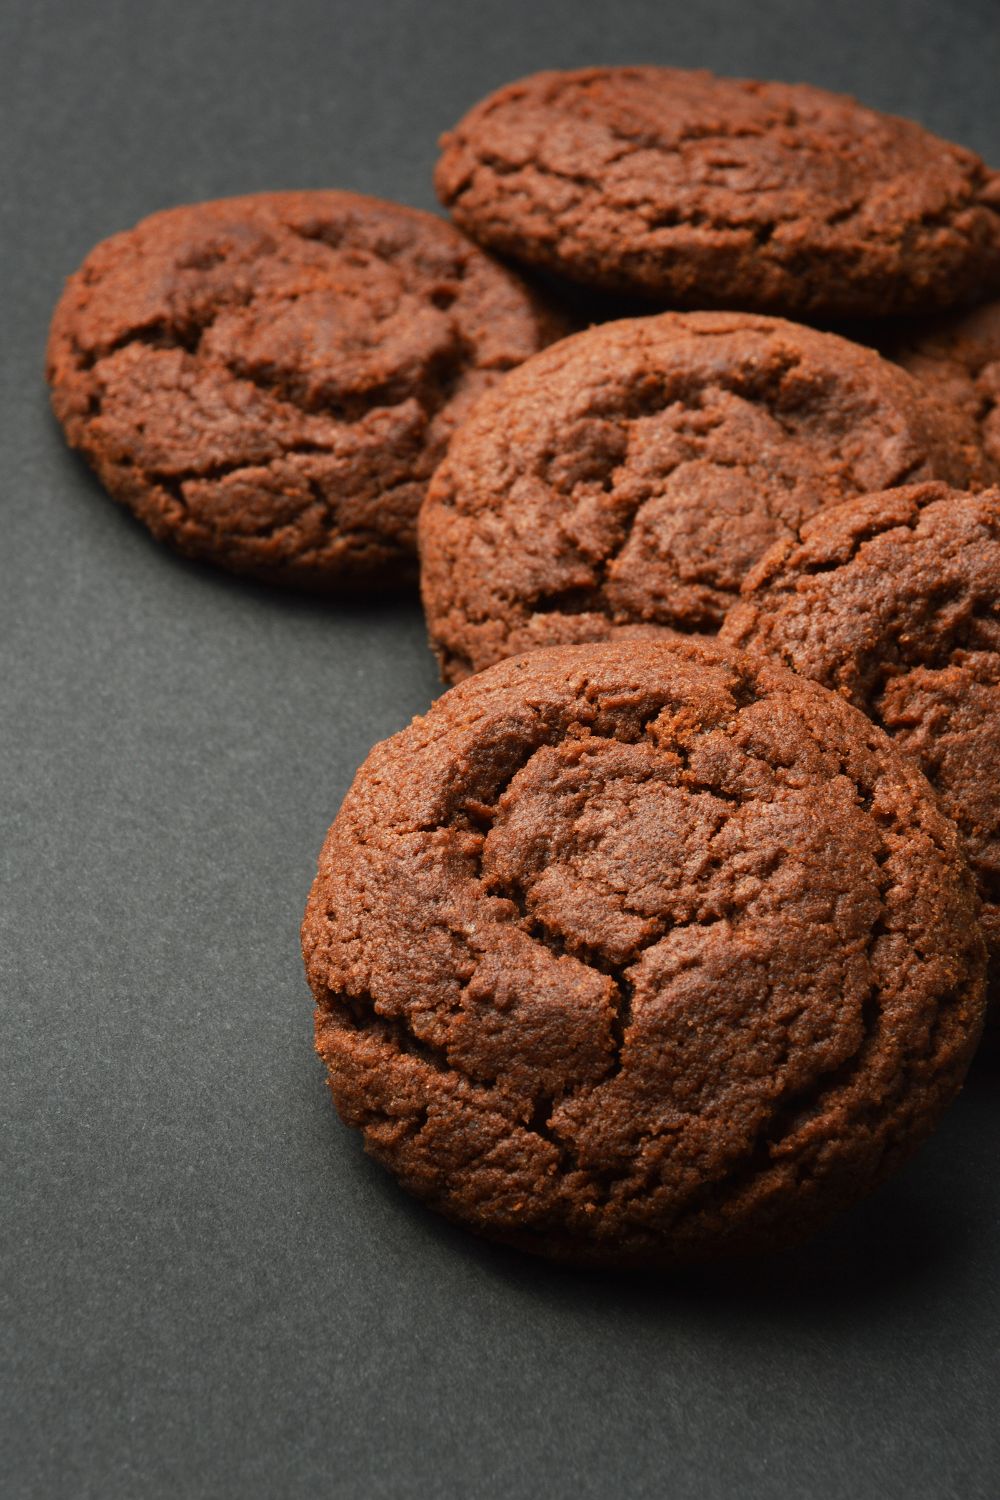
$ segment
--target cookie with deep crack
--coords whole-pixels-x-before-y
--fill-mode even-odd
[[[915,322],[880,337],[876,328],[866,330],[886,357],[896,360],[942,399],[964,413],[977,425],[985,454],[1000,478],[1000,301],[993,301],[966,313]]]
[[[973,301],[1000,284],[1000,180],[974,153],[933,136],[915,123],[878,113],[849,98],[809,86],[741,80],[662,67],[614,67],[538,74],[503,87],[476,105],[444,139],[435,181],[439,196],[465,231],[498,252],[606,291],[643,295],[667,307],[728,307],[815,318],[920,313]]]
[[[730,611],[721,633],[723,641],[766,655],[842,694],[888,732],[900,748],[915,758],[957,825],[983,902],[983,924],[991,955],[991,997],[1000,993],[1000,506],[1000,489],[962,494],[934,482],[856,499],[816,516],[766,556],[745,582],[743,599]]]
[[[536,1253],[583,1264],[659,1267],[782,1246],[807,1236],[905,1160],[958,1091],[981,1025],[984,954],[971,881],[953,830],[919,770],[852,706],[814,683],[711,643],[634,641],[547,650],[505,661],[445,694],[424,717],[370,752],[328,834],[303,925],[304,958],[316,1003],[316,1041],[341,1118],[362,1130],[368,1150],[421,1200],[480,1233]]]
[[[429,477],[456,422],[475,397],[565,328],[515,275],[493,261],[450,225],[427,213],[348,193],[314,191],[235,198],[166,210],[98,246],[69,280],[54,317],[47,356],[53,407],[70,443],[84,455],[112,495],[124,502],[157,537],[180,552],[267,580],[323,591],[415,576],[414,522]]]
[[[982,482],[985,461],[972,418],[942,405],[909,374],[859,344],[784,321],[751,314],[691,313],[627,320],[588,329],[534,356],[482,399],[458,431],[432,484],[420,518],[421,582],[430,632],[446,678],[453,681],[509,654],[543,645],[668,630],[714,632],[738,593],[743,577],[770,546],[822,506],[913,479],[936,477],[963,486]]]

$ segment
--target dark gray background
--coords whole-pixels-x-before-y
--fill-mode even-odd
[[[647,60],[818,82],[912,116],[1000,161],[998,0],[684,0],[467,0],[258,0],[258,4],[7,0],[0,11],[0,150],[2,157],[0,627],[2,631],[3,1125],[4,1494],[14,1497],[595,1496],[995,1498],[1000,1491],[998,1076],[980,1066],[942,1131],[909,1170],[818,1244],[746,1280],[644,1284],[564,1274],[482,1246],[407,1201],[336,1121],[314,1057],[296,933],[319,842],[368,746],[424,709],[438,689],[415,602],[364,612],[288,598],[175,561],[109,500],[61,445],[40,378],[47,320],[63,279],[95,241],[165,204],[257,189],[340,185],[431,207],[435,137],[485,90],[536,67]]]

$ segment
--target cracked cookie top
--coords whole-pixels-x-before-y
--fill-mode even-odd
[[[458,431],[434,479],[420,517],[421,582],[431,635],[449,681],[533,646],[670,630],[714,632],[747,572],[770,546],[823,506],[912,479],[938,477],[960,485],[980,482],[986,466],[973,420],[942,405],[905,371],[847,339],[756,314],[682,313],[603,324],[564,340],[531,359],[482,399]]]
[[[915,123],[878,113],[849,98],[808,86],[730,79],[670,68],[636,67],[541,73],[508,85],[476,105],[444,139],[435,181],[439,197],[464,229],[490,248],[603,290],[643,295],[671,306],[745,308],[792,315],[840,317],[923,311],[969,302],[1000,282],[1000,184],[975,154],[931,135]]]
[[[934,482],[856,499],[814,517],[798,534],[774,547],[745,581],[743,598],[727,616],[721,639],[770,657],[844,695],[917,760],[957,824],[983,900],[983,923],[991,952],[992,992],[995,997],[1000,979],[1000,741],[1000,489],[965,495]]]
[[[167,210],[97,246],[67,285],[54,316],[47,356],[53,406],[71,444],[81,451],[113,495],[127,504],[158,538],[184,553],[267,579],[320,589],[414,573],[415,514],[452,428],[472,399],[563,329],[521,282],[447,224],[429,214],[347,193],[316,191],[235,198]]]
[[[699,642],[626,642],[548,650],[505,661],[446,694],[425,717],[371,751],[328,834],[303,925],[304,958],[317,1005],[317,1042],[340,1113],[409,1190],[452,1218],[522,1248],[583,1263],[657,1266],[777,1246],[803,1237],[897,1166],[930,1129],[958,1088],[981,1025],[983,954],[971,884],[952,829],[922,777],[862,715],[835,695],[780,668]]]

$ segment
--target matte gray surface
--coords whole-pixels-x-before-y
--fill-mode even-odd
[[[818,82],[914,116],[1000,161],[1000,9],[995,2],[780,0],[602,4],[575,0],[370,0],[366,3],[36,3],[8,0],[0,12],[3,279],[0,594],[4,1185],[2,1190],[3,1492],[9,1497],[596,1496],[980,1499],[1000,1494],[998,1343],[1000,1224],[997,1076],[981,1067],[941,1132],[906,1173],[819,1243],[745,1284],[689,1281],[660,1286],[567,1275],[479,1245],[406,1200],[336,1121],[314,1058],[296,932],[320,839],[367,747],[427,706],[438,688],[416,604],[348,611],[281,596],[175,561],[108,500],[62,445],[40,384],[44,332],[62,280],[96,240],[171,202],[264,188],[339,185],[431,207],[435,137],[487,88],[539,66],[650,60]]]

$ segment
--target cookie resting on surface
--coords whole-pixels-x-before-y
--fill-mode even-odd
[[[918,125],[811,86],[716,77],[707,72],[655,67],[614,67],[537,74],[505,86],[476,105],[444,138],[435,181],[439,196],[458,224],[481,243],[514,259],[604,291],[640,295],[667,307],[724,307],[819,319],[929,312],[973,301],[1000,287],[1000,179],[972,152],[934,136]]]
[[[422,719],[370,752],[327,837],[303,926],[304,959],[316,1003],[316,1040],[340,1114],[411,1193],[477,1232],[536,1253],[584,1265],[660,1267],[776,1248],[805,1238],[906,1160],[956,1094],[981,1028],[984,956],[971,881],[954,833],[920,772],[855,709],[834,694],[783,669],[702,643],[636,641],[548,650],[506,661],[445,694]]]
[[[415,515],[453,427],[477,394],[565,329],[514,274],[498,265],[450,225],[427,213],[351,193],[315,191],[227,199],[166,210],[99,245],[69,280],[54,316],[47,355],[53,407],[71,445],[82,453],[111,494],[131,509],[156,537],[181,552],[263,580],[323,591],[390,584],[415,576]]]
[[[779,543],[750,575],[720,634],[724,642],[766,655],[842,694],[883,728],[919,764],[958,827],[983,903],[983,924],[991,956],[991,1000],[1000,993],[1000,501],[1000,489],[960,494],[939,483],[926,483],[853,500],[813,517],[795,538]]]
[[[692,312],[626,320],[587,329],[534,356],[483,398],[458,430],[432,482],[420,518],[421,585],[430,634],[446,679],[453,681],[508,655],[540,646],[665,631],[713,633],[736,598],[743,578],[769,547],[817,510],[855,495],[916,479],[939,478],[963,487],[982,483],[986,466],[973,420],[944,406],[914,378],[870,349],[831,334],[760,315]]]

